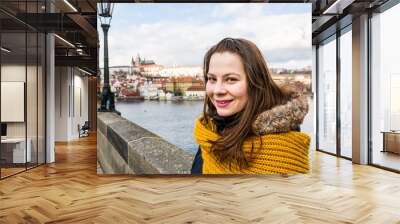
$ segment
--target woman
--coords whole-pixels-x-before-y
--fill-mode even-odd
[[[278,87],[272,78],[265,61],[260,51],[254,43],[244,39],[225,38],[210,49],[206,54],[204,58],[203,68],[206,85],[206,95],[203,112],[203,116],[196,120],[194,134],[196,141],[200,147],[193,164],[192,173],[215,174],[229,174],[252,173],[266,174],[281,173],[307,173],[309,169],[308,152],[310,140],[309,136],[299,131],[299,127],[308,111],[308,105],[306,97],[288,87]]]

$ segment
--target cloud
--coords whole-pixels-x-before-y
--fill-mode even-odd
[[[277,64],[295,67],[311,66],[311,13],[268,15],[264,12],[266,8],[251,4],[247,5],[237,4],[222,4],[216,6],[210,13],[203,18],[184,20],[166,21],[162,20],[150,23],[134,21],[123,29],[114,29],[112,24],[109,33],[109,45],[110,65],[129,65],[131,58],[139,53],[143,57],[154,60],[159,64],[168,65],[201,65],[203,57],[206,51],[224,37],[241,37],[253,41],[262,51],[270,64]],[[118,22],[116,14],[112,22]],[[102,49],[99,57],[102,58]],[[100,44],[103,45],[101,34],[101,40]],[[210,23],[210,15],[213,19]],[[101,59],[100,66],[103,64]]]
[[[265,9],[266,4],[231,4],[227,3],[229,4],[223,4],[217,5],[214,9],[212,13],[213,17],[225,18],[226,17],[242,17],[240,18],[247,17],[251,17],[255,15],[261,15],[264,8]]]

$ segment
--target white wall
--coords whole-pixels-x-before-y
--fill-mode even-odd
[[[3,64],[1,67],[1,80],[4,81],[20,81],[25,82],[25,76],[26,72],[25,70],[26,68],[24,63],[24,65],[10,64]]]
[[[44,135],[45,133],[44,127],[45,123],[44,118],[44,91],[45,93],[43,79],[44,75],[42,72],[41,66],[31,65],[25,66],[25,64],[17,64],[2,64],[1,68],[2,80],[2,86],[6,82],[23,82],[26,86],[26,98],[24,94],[25,90],[23,86],[18,93],[23,95],[19,98],[22,100],[20,107],[16,108],[12,108],[12,106],[4,107],[1,108],[2,114],[7,113],[23,113],[19,116],[23,119],[18,122],[7,122],[7,137],[12,138],[24,138],[26,135],[29,140],[32,154],[32,161],[35,162],[37,157],[40,163],[44,163],[45,155],[44,157],[45,149]],[[9,98],[11,97],[6,95],[9,94],[2,89],[2,98]],[[15,105],[19,102],[14,101]],[[26,120],[24,115],[26,111]]]
[[[66,67],[56,67],[55,70],[55,137],[55,141],[68,141],[68,124],[69,110],[68,112],[69,104],[69,94],[68,96],[69,90],[69,77],[68,73],[69,69]]]
[[[36,77],[36,66],[28,66],[17,64],[3,64],[1,67],[1,82],[22,82],[27,83],[27,109],[27,121],[17,122],[7,122],[8,125],[7,130],[7,135],[10,137],[25,137],[25,126],[28,125],[28,137],[32,137],[29,135],[34,133],[36,137],[36,126],[37,120],[36,107],[39,106],[40,107],[44,105],[37,105],[36,86],[37,82]],[[7,110],[13,110],[10,108],[1,108],[2,111]],[[28,82],[25,81],[26,76],[26,72],[28,72]],[[34,74],[35,79],[30,75]],[[25,110],[23,106],[21,109]],[[3,98],[8,96],[2,96]],[[23,92],[20,94],[24,94]]]
[[[24,109],[25,95],[24,97],[25,89],[25,82],[6,82],[2,81],[1,84],[1,122],[25,122],[24,113]],[[36,108],[36,104],[35,106],[34,108]]]
[[[73,84],[74,88],[73,96],[72,97],[74,101],[73,103],[74,107],[72,109],[72,123],[71,125],[72,129],[72,133],[71,131],[72,138],[77,138],[79,133],[77,128],[78,124],[83,125],[85,121],[88,121],[88,78],[84,76],[81,76],[84,74],[80,72],[81,71],[75,69],[74,72],[74,80]]]
[[[75,68],[69,67],[56,67],[55,114],[56,128],[55,137],[55,141],[67,141],[79,138],[78,137],[78,124],[83,125],[88,119],[88,78],[84,76],[80,71]]]
[[[12,64],[3,64],[1,67],[1,81],[14,81],[25,82],[25,78],[26,70],[25,63],[24,65]],[[25,122],[8,122],[7,125],[7,136],[10,137],[25,137]],[[1,108],[1,110],[7,110],[7,108]]]

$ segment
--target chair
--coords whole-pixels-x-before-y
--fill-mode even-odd
[[[89,134],[90,125],[89,121],[85,121],[85,122],[82,126],[81,128],[79,124],[78,125],[79,138],[83,137],[87,137]]]

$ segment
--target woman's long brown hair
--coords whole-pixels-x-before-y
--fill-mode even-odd
[[[248,101],[245,107],[238,115],[239,121],[232,127],[227,128],[219,135],[221,136],[217,141],[213,142],[212,151],[219,162],[228,164],[230,166],[235,165],[240,168],[244,168],[248,167],[252,152],[249,159],[242,150],[242,145],[246,138],[252,135],[256,135],[252,131],[252,125],[259,113],[285,103],[289,100],[289,95],[282,91],[273,80],[264,58],[260,51],[255,44],[245,39],[225,38],[209,49],[205,55],[203,65],[204,77],[206,84],[208,80],[207,77],[211,56],[215,53],[229,52],[239,55],[244,66],[244,70],[247,76],[248,84]],[[217,115],[217,111],[210,98],[206,96],[203,110],[205,119],[204,121],[209,122],[211,117]]]

